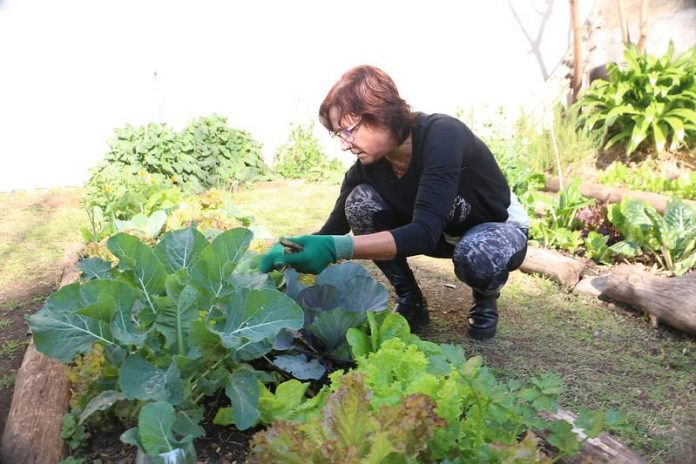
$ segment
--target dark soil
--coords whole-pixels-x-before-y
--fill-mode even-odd
[[[0,332],[0,345],[6,342],[21,342],[25,345],[10,357],[4,356],[0,357],[0,375],[10,374],[15,376],[22,363],[26,346],[29,341],[28,328],[24,318],[40,309],[46,297],[57,290],[63,269],[59,267],[30,282],[23,281],[14,283],[8,288],[0,289],[0,308],[3,308],[2,315],[4,319],[9,319],[13,322]],[[10,385],[5,388],[0,388],[0,437],[3,432],[14,392],[14,386]]]

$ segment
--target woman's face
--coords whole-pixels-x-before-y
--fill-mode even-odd
[[[367,165],[374,163],[395,149],[397,145],[390,131],[382,128],[369,126],[357,117],[350,115],[346,115],[340,121],[340,115],[337,109],[334,107],[329,110],[329,116],[331,124],[334,129],[334,133],[340,141],[342,150],[348,150],[353,153],[362,164]]]

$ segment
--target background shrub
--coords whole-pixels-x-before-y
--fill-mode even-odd
[[[329,179],[338,180],[345,170],[341,162],[335,159],[329,159],[323,151],[319,142],[313,133],[314,122],[304,125],[300,124],[293,126],[287,143],[277,149],[274,159],[274,168],[282,177],[293,179],[301,178],[312,181],[316,181]]]
[[[674,48],[671,42],[668,51],[664,56],[658,58],[639,52],[634,44],[627,45],[624,55],[626,64],[622,67],[611,63],[608,67],[609,80],[596,80],[583,94],[577,104],[583,111],[578,125],[587,132],[597,128],[606,130],[606,149],[619,142],[626,144],[626,151],[629,155],[646,140],[652,139],[657,152],[663,152],[667,143],[671,152],[685,144],[690,146],[696,139],[696,46],[677,58],[673,58]]]

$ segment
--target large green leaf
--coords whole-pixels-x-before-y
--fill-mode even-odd
[[[168,273],[174,273],[180,269],[188,269],[196,259],[198,255],[208,244],[205,236],[193,227],[179,230],[166,233],[154,249],[155,253],[165,267]]]
[[[280,369],[293,375],[297,379],[306,380],[312,379],[317,380],[323,377],[326,372],[326,368],[320,363],[318,359],[308,359],[306,355],[302,354],[297,355],[281,355],[273,358],[273,363]]]
[[[363,276],[357,275],[348,280],[341,289],[342,293],[342,298],[341,305],[345,310],[354,311],[379,311],[383,310],[387,307],[389,294],[386,289],[380,283],[370,276]]]
[[[107,409],[116,402],[125,399],[125,396],[120,392],[112,390],[108,390],[102,392],[98,395],[90,400],[83,410],[80,416],[79,421],[80,425],[82,423],[92,414],[97,411],[102,411]]]
[[[681,255],[695,247],[696,235],[696,211],[680,200],[676,197],[669,200],[664,216],[664,221],[670,233],[674,238],[672,246],[675,260],[679,259]]]
[[[174,408],[167,402],[160,401],[158,402],[146,404],[140,411],[138,421],[138,428],[139,442],[147,454],[151,456],[155,456],[173,451],[179,449],[184,445],[192,442],[194,436],[188,435],[181,440],[176,440],[173,433],[173,429],[176,419]]]
[[[228,281],[236,265],[248,247],[252,237],[252,232],[244,228],[237,228],[225,232],[217,236],[199,255],[197,260],[190,269],[191,278],[194,283],[209,293],[213,297],[223,296],[231,291]]]
[[[80,288],[80,296],[82,301],[86,304],[78,313],[109,323],[118,311],[130,311],[136,303],[137,295],[137,291],[124,282],[100,279],[88,282]]]
[[[91,280],[92,279],[112,279],[111,271],[112,263],[101,258],[97,257],[93,257],[79,261],[76,266],[81,272],[83,278]]]
[[[133,309],[127,308],[123,308],[114,315],[111,321],[110,327],[114,338],[120,343],[126,345],[132,345],[139,348],[143,346],[148,335],[149,331],[142,332],[137,322],[136,317],[138,309],[142,308],[142,304],[138,300]]]
[[[53,312],[45,308],[28,318],[28,323],[32,329],[37,350],[47,356],[56,358],[65,363],[71,362],[77,353],[86,353],[90,351],[94,343],[98,342],[108,345],[114,344],[108,323],[82,315],[65,312]]]
[[[307,327],[308,331],[317,338],[328,351],[335,350],[345,339],[346,333],[350,327],[356,327],[366,320],[366,313],[363,311],[358,312],[348,311],[338,308],[321,313],[317,315],[313,323]]]
[[[226,348],[236,350],[241,349],[251,343],[273,340],[281,329],[300,329],[304,323],[304,314],[301,308],[293,301],[283,294],[275,290],[243,290],[227,296],[218,302],[217,306],[222,315],[221,320],[217,320],[211,330],[220,336],[223,344]]]
[[[133,355],[123,363],[119,371],[119,385],[121,390],[129,399],[164,401],[174,405],[181,403],[184,398],[184,387],[179,375],[179,371],[175,362],[171,363],[167,370],[157,368],[138,355]]]
[[[213,358],[223,356],[226,350],[222,345],[221,339],[219,335],[210,331],[206,322],[202,320],[197,320],[192,322],[191,321],[188,343],[190,347],[194,347],[207,357]]]
[[[241,430],[245,430],[255,425],[260,417],[260,412],[258,408],[260,392],[256,376],[250,371],[246,369],[238,369],[230,375],[228,384],[225,391],[232,404],[232,414],[235,425]]]
[[[362,266],[356,263],[349,262],[329,266],[316,277],[316,285],[331,285],[339,289],[340,289],[351,279],[356,276],[370,277],[369,272]]]
[[[146,237],[153,238],[157,237],[165,224],[168,215],[163,211],[156,211],[149,216],[141,213],[134,215],[129,221],[114,221],[114,225],[118,231],[133,230],[143,233]]]
[[[119,258],[119,268],[129,274],[145,294],[151,306],[153,298],[164,291],[166,274],[164,267],[155,254],[153,249],[142,243],[135,237],[124,233],[120,233],[111,237],[107,242],[107,246],[111,252]]]
[[[187,284],[179,294],[175,305],[161,307],[157,314],[155,325],[158,331],[164,335],[168,346],[172,351],[183,355],[187,350],[187,341],[190,331],[191,323],[199,317],[198,313],[200,292],[197,288]]]

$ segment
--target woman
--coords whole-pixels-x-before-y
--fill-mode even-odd
[[[477,339],[490,339],[495,335],[498,318],[496,300],[511,271],[520,267],[526,253],[528,218],[516,199],[489,149],[459,120],[445,115],[414,113],[400,96],[392,79],[380,69],[367,65],[354,68],[345,73],[328,93],[319,110],[320,121],[340,142],[343,150],[350,150],[357,158],[356,163],[347,171],[335,206],[324,226],[315,234],[288,238],[302,247],[301,251],[287,252],[278,244],[262,257],[260,267],[264,272],[281,265],[289,265],[301,272],[317,274],[337,259],[372,259],[394,287],[397,297],[395,310],[407,319],[414,332],[429,321],[426,301],[405,258],[420,254],[453,259],[456,276],[473,289],[474,305],[469,311],[468,326],[470,336]]]

